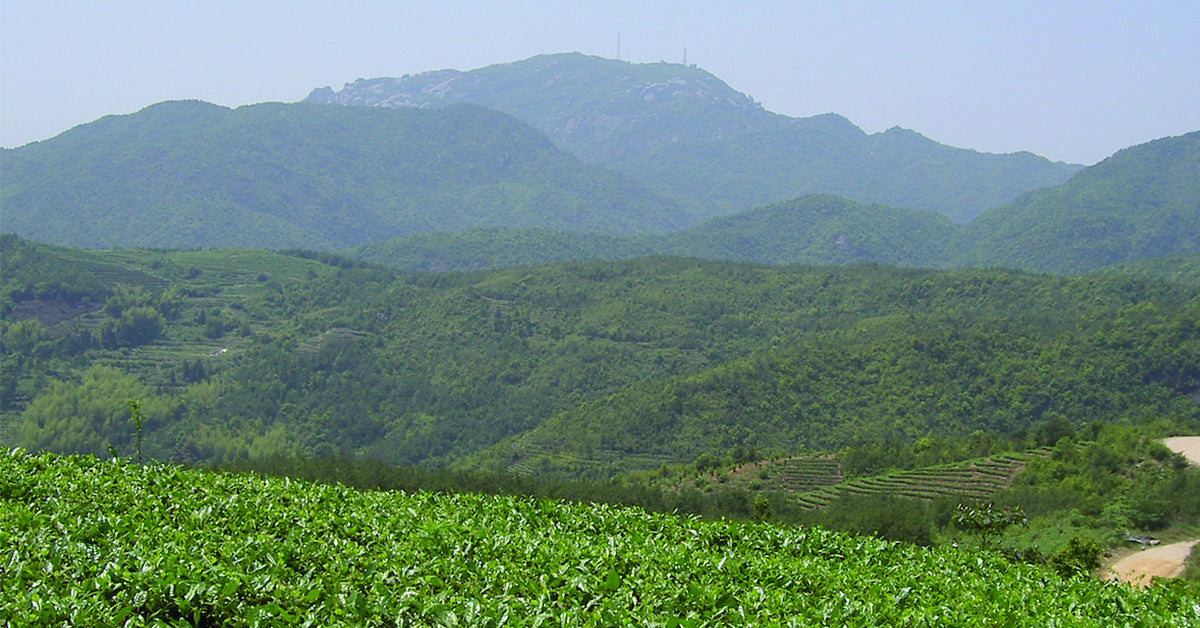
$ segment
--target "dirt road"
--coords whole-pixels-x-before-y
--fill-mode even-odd
[[[1164,439],[1163,443],[1170,449],[1183,455],[1194,465],[1200,465],[1200,436],[1181,436]]]
[[[1199,540],[1189,541],[1159,546],[1136,552],[1121,559],[1109,568],[1111,572],[1106,579],[1116,579],[1141,586],[1149,586],[1152,577],[1176,577],[1183,571],[1185,560]]]
[[[1182,573],[1186,559],[1200,540],[1192,540],[1139,551],[1124,557],[1110,567],[1106,579],[1117,579],[1142,586],[1149,585],[1152,577],[1175,577]],[[1181,436],[1164,439],[1164,444],[1170,449],[1183,455],[1194,465],[1200,465],[1200,436]]]

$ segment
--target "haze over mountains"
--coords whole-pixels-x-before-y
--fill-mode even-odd
[[[767,263],[872,263],[943,268],[996,265],[1071,274],[1123,261],[1200,251],[1199,133],[1166,139],[1127,149],[1085,170],[1027,154],[993,155],[946,147],[902,128],[869,136],[836,114],[797,119],[771,113],[702,69],[674,64],[634,64],[574,54],[542,56],[467,72],[440,71],[393,79],[360,79],[339,91],[316,89],[304,103],[256,105],[230,109],[200,102],[163,102],[131,115],[107,117],[43,142],[3,151],[3,229],[34,240],[83,247],[292,248],[350,252],[364,259],[415,270],[456,270],[660,254]]]
[[[138,246],[173,247],[304,247],[330,250],[412,233],[506,226],[622,233],[663,231],[687,224],[675,202],[654,195],[623,175],[582,163],[554,147],[543,135],[507,115],[470,105],[437,110],[382,111],[299,104],[262,104],[233,110],[201,102],[167,102],[128,116],[108,117],[43,142],[4,152],[5,228],[34,239],[85,247]]]
[[[715,218],[697,227],[672,233],[632,237],[496,230],[416,236],[375,243],[355,249],[354,254],[363,259],[410,270],[465,269],[525,265],[573,259],[607,259],[659,254],[778,264],[842,264],[867,263],[940,268],[1003,266],[1063,274],[1084,272],[1120,262],[1171,255],[1196,255],[1200,250],[1200,136],[1199,132],[1129,148],[1096,165],[1085,169],[1063,185],[1037,190],[989,211],[968,225],[957,225],[938,213],[859,203],[833,196],[814,195],[738,214]]]
[[[812,193],[838,194],[856,201],[935,210],[963,222],[1026,191],[1065,181],[1079,166],[1052,162],[1032,154],[992,155],[940,145],[912,131],[897,128],[869,136],[840,115],[830,114],[798,119],[768,112],[753,100],[702,69],[676,64],[636,64],[580,54],[555,54],[463,72],[448,69],[397,78],[359,79],[336,92],[328,88],[315,90],[306,101],[379,107],[434,107],[463,102],[479,104],[511,114],[546,133],[556,144],[588,161],[618,170],[679,201],[698,219],[742,211]]]

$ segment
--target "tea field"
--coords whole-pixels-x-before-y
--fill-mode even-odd
[[[1065,579],[1039,566],[1011,564],[998,556],[943,547],[926,548],[814,529],[700,520],[623,508],[484,495],[354,491],[345,487],[100,460],[81,456],[31,455],[15,450],[0,454],[0,622],[22,626],[307,626],[514,625],[591,626],[627,624],[654,626],[762,625],[925,626],[1165,626],[1200,625],[1200,601],[1190,584],[1172,583],[1141,590],[1082,577]]]

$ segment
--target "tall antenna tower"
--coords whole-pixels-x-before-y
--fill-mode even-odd
[[[687,66],[687,49],[685,45],[683,52],[683,65]]]
[[[617,39],[616,56],[616,60],[621,60],[621,35],[619,30],[618,32]]]

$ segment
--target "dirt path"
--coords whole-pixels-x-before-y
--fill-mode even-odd
[[[1112,565],[1106,579],[1116,579],[1141,586],[1148,586],[1151,582],[1152,577],[1177,577],[1183,570],[1185,561],[1192,549],[1200,540],[1192,540],[1173,544],[1158,546],[1128,555]]]
[[[1105,579],[1116,579],[1142,586],[1150,585],[1152,577],[1177,577],[1184,569],[1186,560],[1200,540],[1192,540],[1152,548],[1130,554],[1120,559],[1110,567]],[[1172,450],[1183,455],[1194,465],[1200,465],[1200,436],[1181,436],[1164,439],[1164,444]]]
[[[1170,449],[1183,455],[1194,465],[1200,465],[1200,436],[1181,436],[1164,439],[1163,443]]]

